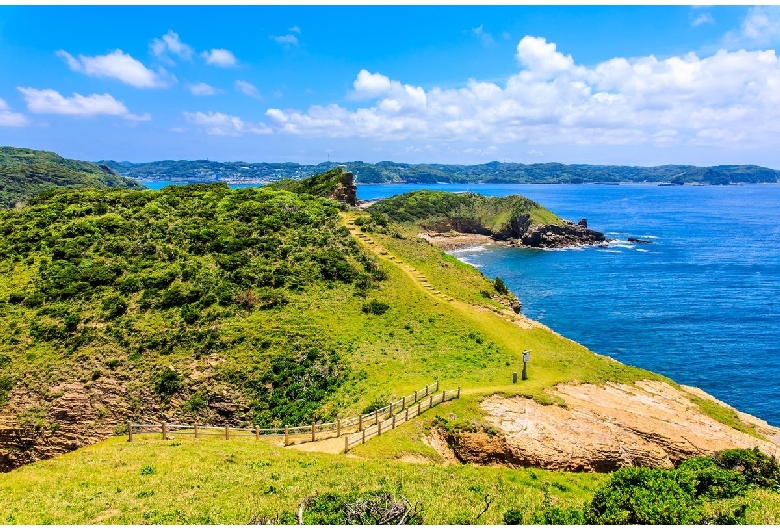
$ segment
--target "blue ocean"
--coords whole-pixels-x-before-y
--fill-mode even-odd
[[[539,250],[496,247],[477,248],[454,252],[457,257],[477,267],[488,277],[500,276],[523,303],[523,313],[598,353],[663,374],[680,383],[696,386],[739,409],[780,427],[780,185],[662,187],[623,185],[359,185],[358,194],[361,199],[381,198],[421,188],[451,191],[472,191],[491,196],[523,194],[573,222],[586,217],[589,226],[615,240],[606,248]],[[647,240],[649,244],[628,243],[629,237]]]

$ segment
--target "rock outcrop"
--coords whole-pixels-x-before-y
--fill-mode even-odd
[[[520,467],[527,466],[566,471],[610,471],[627,466],[670,468],[683,459],[713,454],[724,449],[757,447],[771,455],[780,456],[780,430],[747,415],[740,415],[740,419],[751,426],[767,440],[761,440],[725,425],[705,415],[690,398],[692,393],[658,381],[639,381],[635,386],[613,383],[600,386],[589,384],[564,384],[556,386],[556,394],[565,401],[566,407],[539,404],[528,398],[491,396],[481,403],[486,420],[496,431],[471,433],[465,432],[448,438],[459,461],[483,464],[501,464]],[[696,388],[696,394],[715,400]]]
[[[529,228],[522,235],[519,240],[522,246],[541,248],[556,248],[574,246],[591,245],[605,243],[607,240],[603,233],[589,229],[578,224],[567,223],[563,225],[542,225]]]
[[[340,182],[327,197],[338,201],[343,202],[351,206],[356,206],[358,202],[357,195],[357,187],[354,181],[354,175],[350,172],[343,172]]]

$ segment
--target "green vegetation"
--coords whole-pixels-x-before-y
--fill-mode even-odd
[[[684,165],[670,165],[650,167],[547,163],[531,164],[492,162],[475,165],[431,164],[413,164],[385,161],[374,164],[357,161],[341,163],[354,174],[360,183],[420,183],[424,184],[447,183],[555,183],[572,184],[614,182],[656,183],[663,182],[713,184],[746,183],[772,183],[780,181],[780,171],[754,165],[725,165],[709,167],[700,167]],[[211,180],[217,175],[224,180],[235,182],[300,178],[322,173],[339,166],[338,162],[325,162],[315,165],[302,165],[294,163],[265,163],[197,161],[167,161],[136,163],[109,161],[103,162],[122,175],[144,180],[198,181]]]
[[[50,152],[10,147],[0,147],[0,208],[8,208],[23,202],[44,191],[59,187],[88,187],[101,188],[112,187],[136,189],[144,189],[142,185],[130,179],[119,176],[108,166],[67,159]]]
[[[541,327],[522,328],[506,318],[506,308],[493,298],[507,287],[416,237],[416,226],[396,222],[393,211],[356,212],[315,194],[326,193],[330,175],[289,189],[261,188],[230,189],[224,184],[169,187],[159,191],[59,189],[31,199],[28,206],[0,213],[0,414],[42,438],[73,427],[50,412],[63,396],[62,384],[79,386],[104,405],[97,421],[115,427],[132,420],[244,425],[297,425],[374,410],[437,379],[442,389],[462,387],[461,397],[349,451],[351,456],[304,453],[249,439],[188,439],[174,432],[174,442],[143,436],[130,445],[120,437],[11,471],[0,482],[0,523],[245,523],[253,521],[289,522],[300,502],[311,498],[310,523],[359,504],[375,506],[403,498],[424,508],[419,515],[425,523],[587,522],[591,512],[582,509],[610,476],[435,464],[443,459],[426,441],[434,424],[453,433],[471,430],[490,433],[478,404],[489,394],[525,395],[547,405],[557,402],[547,391],[561,381],[633,383],[641,379],[668,380],[656,374],[617,363]],[[692,498],[690,512],[770,523],[776,515],[776,464],[750,451],[681,471],[696,476],[694,491],[671,474],[627,481],[629,486],[683,495],[667,483],[670,479]],[[413,202],[429,220],[453,210],[498,227],[504,211],[548,222],[553,214],[519,196],[504,204],[466,195],[453,201],[432,194]],[[535,351],[527,382],[510,384],[526,348]],[[349,234],[351,224],[370,234],[373,245]],[[733,475],[743,469],[745,488]],[[605,497],[604,506],[620,505],[617,500]],[[706,413],[724,414],[715,404]],[[606,507],[598,517],[613,517]]]
[[[607,482],[597,489],[591,500],[583,505],[582,511],[572,507],[562,509],[556,506],[547,507],[534,515],[531,522],[537,524],[661,524],[668,525],[691,524],[747,524],[776,519],[776,500],[771,510],[771,519],[767,518],[768,513],[758,513],[750,493],[759,490],[769,490],[776,495],[779,489],[780,467],[775,459],[755,450],[729,450],[721,452],[714,458],[700,457],[685,460],[674,470],[638,468],[624,468],[613,473]],[[522,522],[517,513],[510,511],[503,517],[518,525]]]
[[[372,205],[368,210],[374,216],[378,214],[386,215],[390,220],[401,223],[419,223],[423,228],[438,229],[450,227],[467,232],[479,232],[488,234],[518,237],[527,228],[519,224],[530,221],[530,225],[562,224],[562,220],[554,214],[537,203],[519,195],[512,195],[504,197],[487,197],[472,193],[462,193],[456,194],[437,191],[420,190],[387,198]]]
[[[272,189],[281,189],[300,194],[308,194],[323,197],[331,193],[334,189],[340,185],[343,173],[342,168],[335,168],[321,174],[315,175],[305,179],[300,180],[286,179],[274,182],[266,186]]]

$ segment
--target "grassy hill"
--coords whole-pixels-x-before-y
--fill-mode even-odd
[[[0,147],[0,207],[8,208],[26,200],[41,192],[58,187],[92,187],[99,188],[114,187],[134,189],[143,189],[142,185],[128,178],[119,176],[107,166],[63,158],[51,152],[11,147]]]
[[[605,476],[450,465],[426,441],[435,421],[455,429],[488,430],[478,404],[487,395],[523,395],[545,404],[560,402],[549,390],[559,382],[602,383],[668,379],[600,356],[542,326],[526,324],[493,299],[495,282],[417,237],[412,226],[370,220],[378,215],[345,210],[339,203],[310,194],[270,188],[229,189],[224,183],[149,190],[61,189],[31,201],[29,207],[0,211],[0,425],[23,431],[25,443],[0,445],[0,465],[7,469],[98,441],[102,443],[14,470],[0,480],[0,521],[22,523],[247,523],[252,516],[293,511],[302,498],[318,492],[392,491],[424,504],[427,523],[468,522],[500,523],[508,510],[519,510],[528,522],[539,509],[578,506],[606,480]],[[307,454],[252,440],[144,440],[130,445],[118,437],[127,421],[245,425],[293,425],[353,415],[407,394],[436,379],[444,389],[462,387],[462,397],[343,455]],[[510,382],[526,348],[535,352],[528,380],[516,385]],[[707,413],[741,429],[740,420],[713,403]],[[354,236],[360,225],[384,251]],[[550,213],[530,202],[530,211],[547,220]],[[759,491],[748,498],[752,506],[766,502]],[[474,519],[487,501],[492,504],[480,520]],[[755,507],[765,517],[775,513]]]
[[[438,191],[421,190],[391,197],[378,202],[369,207],[368,212],[383,214],[393,221],[406,224],[415,223],[425,227],[431,227],[454,222],[469,223],[477,230],[482,229],[491,234],[511,233],[513,223],[519,218],[527,218],[531,226],[542,225],[560,225],[564,222],[553,213],[534,201],[519,195],[512,195],[504,197],[487,197],[472,193],[460,193],[456,194]]]

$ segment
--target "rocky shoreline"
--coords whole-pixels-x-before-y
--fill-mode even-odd
[[[563,225],[546,225],[530,226],[530,223],[514,222],[510,233],[493,234],[468,231],[470,227],[466,228],[453,223],[420,233],[417,235],[445,251],[461,250],[467,248],[491,245],[496,245],[527,248],[561,248],[600,245],[606,245],[611,239],[605,237],[603,233],[587,228],[587,221],[583,218],[579,223],[575,224],[565,220]]]

